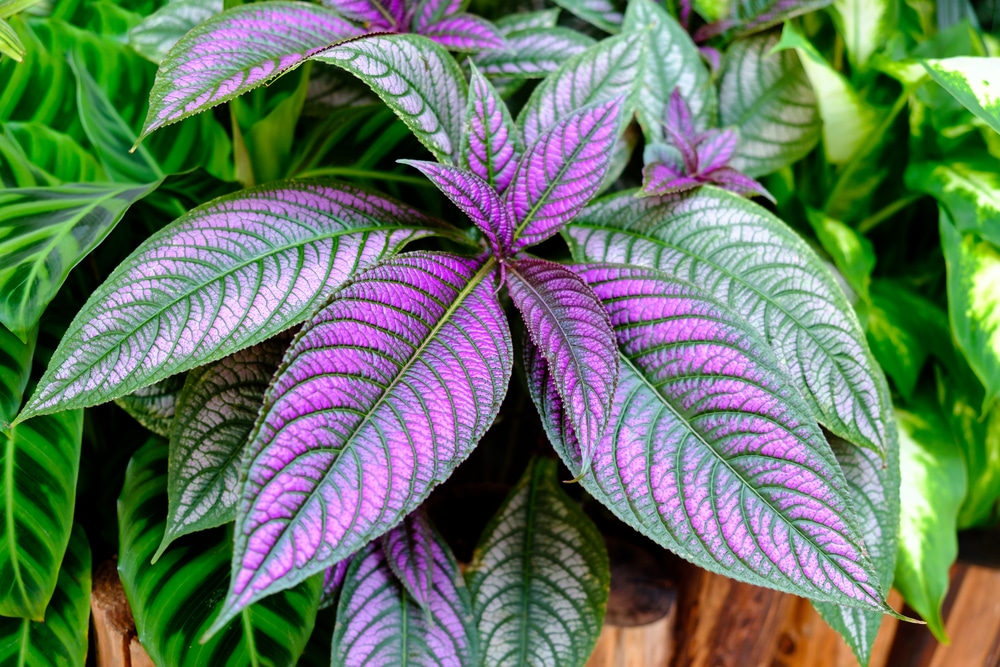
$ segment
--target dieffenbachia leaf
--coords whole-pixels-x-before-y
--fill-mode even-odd
[[[852,69],[861,72],[867,69],[871,57],[886,45],[897,29],[899,11],[892,0],[835,0],[833,4],[833,15],[839,31],[844,40],[844,44]]]
[[[214,630],[251,602],[292,585],[346,557],[399,522],[465,459],[491,424],[505,394],[513,359],[509,331],[491,279],[496,263],[440,253],[410,253],[386,261],[347,282],[304,327],[285,356],[283,367],[267,392],[254,435],[245,455],[243,496],[237,515],[232,587]]]
[[[612,0],[553,0],[556,4],[572,13],[587,22],[609,33],[617,33],[621,28],[623,18],[621,13]]]
[[[956,444],[948,425],[931,399],[922,399],[914,402],[911,409],[898,411],[900,441],[901,507],[899,552],[895,583],[907,602],[928,623],[928,627],[940,641],[947,641],[941,608],[948,588],[951,567],[957,555],[956,520],[966,490],[967,478],[961,450]]]
[[[41,188],[9,189],[0,191],[0,253],[5,259],[0,275],[3,297],[0,301],[0,322],[24,341],[73,268],[108,235],[131,205],[155,189],[155,185],[121,185],[80,183]]]
[[[511,182],[521,150],[520,132],[514,124],[507,106],[492,85],[473,64],[463,132],[462,157],[459,162],[502,194]]]
[[[557,667],[582,667],[593,649],[602,626],[610,581],[609,563],[602,536],[590,520],[563,490],[558,479],[555,461],[537,459],[532,462],[501,508],[485,528],[466,572],[479,632],[481,653],[487,665],[533,664]]]
[[[249,348],[239,351],[214,363],[190,371],[179,398],[170,434],[167,523],[162,542],[154,557],[153,563],[172,541],[183,535],[232,522],[240,495],[238,483],[242,451],[256,419],[264,394],[290,340],[288,336],[280,336]]]
[[[876,260],[875,252],[871,241],[853,227],[820,211],[806,207],[806,219],[812,227],[822,247],[828,254],[852,290],[866,301],[870,301],[869,287]]]
[[[159,128],[218,105],[269,81],[299,65],[311,56],[340,41],[362,34],[361,30],[332,11],[317,5],[289,0],[272,0],[268,2],[235,6],[199,24],[176,43],[160,64],[150,96],[149,110],[139,140]]]
[[[773,172],[797,161],[810,152],[819,139],[822,127],[812,89],[796,54],[791,49],[772,54],[771,49],[777,44],[778,36],[772,32],[763,35],[737,40],[728,49],[719,91],[719,108],[722,125],[739,127],[740,143],[731,166],[751,176],[759,176]]]
[[[554,71],[569,58],[584,52],[595,45],[595,40],[572,29],[557,27],[533,28],[513,32],[507,36],[504,48],[483,52],[474,58],[474,62],[487,74],[494,76],[511,76],[521,78],[530,78],[543,77]]]
[[[884,377],[867,347],[862,330],[844,294],[823,261],[790,228],[761,207],[727,192],[704,186],[693,194],[659,199],[633,197],[631,193],[617,194],[589,206],[566,231],[576,259],[649,266],[708,289],[763,335],[806,400],[816,420],[842,438],[883,453],[886,448],[886,413],[890,409]]]
[[[409,518],[382,538],[371,543],[354,557],[347,571],[341,593],[333,642],[332,666],[390,665],[415,665],[420,667],[480,665],[477,653],[477,638],[469,594],[453,555],[438,534],[423,520],[422,527]],[[422,579],[417,593],[412,578]]]
[[[75,524],[60,568],[55,590],[45,612],[44,622],[20,618],[0,617],[0,665],[25,666],[44,665],[54,667],[77,667],[85,665],[88,648],[88,634],[90,614],[91,574],[91,554],[85,532],[79,524]]]
[[[480,17],[471,14],[461,13],[443,19],[421,30],[420,33],[451,51],[462,52],[476,52],[493,49],[500,49],[506,47],[504,38],[495,25]]]
[[[601,264],[574,267],[607,307],[621,352],[621,373],[609,427],[581,484],[611,511],[651,539],[710,571],[818,600],[892,613],[883,600],[878,576],[865,551],[843,473],[804,400],[785,374],[766,341],[741,317],[690,284],[649,268]],[[525,345],[528,382],[551,441],[571,469],[580,467],[580,447],[546,363],[534,345]]]
[[[323,575],[323,588],[319,606],[321,610],[332,606],[337,603],[340,591],[346,575],[347,570],[351,562],[352,556],[341,561],[326,569]]]
[[[23,393],[29,379],[37,336],[37,330],[29,331],[25,342],[0,325],[0,429],[6,428],[8,423],[13,420],[19,409],[23,398]]]
[[[564,117],[539,135],[518,162],[511,184],[505,194],[507,206],[516,226],[514,250],[519,250],[542,241],[551,236],[576,216],[597,192],[609,167],[622,118],[624,100],[620,97],[587,106]]]
[[[82,409],[38,417],[10,428],[0,430],[0,528],[5,533],[0,542],[0,616],[13,616],[41,621],[56,587],[58,574],[71,534],[83,425]]]
[[[315,577],[243,610],[240,618],[227,625],[212,639],[202,644],[198,641],[219,607],[228,583],[232,541],[229,529],[217,528],[172,545],[155,564],[149,563],[163,537],[167,507],[167,444],[153,438],[134,454],[126,471],[125,480],[118,502],[119,554],[118,569],[138,632],[138,638],[154,664],[178,667],[269,665],[276,667],[294,667],[313,629],[322,585],[322,577]]]
[[[601,41],[586,51],[565,61],[561,67],[539,84],[518,116],[517,123],[522,130],[525,143],[530,145],[559,120],[585,106],[621,97],[631,98],[641,77],[644,60],[645,39],[642,34],[627,34]]]
[[[128,32],[128,44],[140,54],[151,61],[158,64],[164,59],[175,44],[197,25],[222,12],[224,8],[224,0],[173,0],[143,19]]]
[[[514,234],[514,225],[504,203],[491,185],[474,173],[460,168],[433,162],[402,160],[402,162],[418,169],[423,173],[461,210],[466,214],[483,234],[497,258],[505,258],[510,252]]]
[[[1000,77],[997,73],[1000,69],[1000,57],[954,57],[952,58],[924,60],[920,62],[935,81],[970,111],[984,121],[997,132],[1000,132]]]
[[[445,230],[436,222],[396,201],[349,186],[311,182],[286,182],[240,191],[194,209],[155,234],[137,248],[91,296],[65,334],[22,417],[68,408],[88,406],[116,398],[175,374],[215,360],[262,341],[306,319],[328,294],[358,269],[395,252],[411,240]]]
[[[140,388],[131,393],[114,400],[117,404],[144,427],[156,434],[165,437],[169,437],[178,399],[186,379],[186,374],[182,373],[165,379],[152,385]]]
[[[651,0],[632,0],[628,4],[623,27],[624,32],[641,32],[646,43],[642,52],[646,61],[642,69],[643,75],[637,98],[637,114],[647,142],[661,142],[665,139],[663,126],[670,97],[674,89],[678,90],[692,111],[697,130],[712,126],[718,102],[708,71],[696,47],[687,33],[661,5]]]
[[[574,273],[565,267],[546,260],[527,258],[508,266],[507,283],[511,299],[520,312],[530,337],[546,360],[560,395],[569,408],[569,418],[579,438],[582,454],[582,469],[573,473],[581,475],[589,468],[593,454],[607,427],[619,369],[617,346],[607,313],[590,288]]]
[[[959,155],[945,162],[920,162],[908,164],[905,175],[907,187],[935,197],[948,211],[957,229],[964,233],[974,232],[995,245],[1000,246],[1000,172],[997,168],[997,159],[987,154]]]
[[[466,104],[467,84],[454,58],[443,47],[423,36],[407,34],[373,36],[346,43],[323,52],[316,59],[343,68],[367,84],[404,123],[440,162],[451,164],[457,162],[461,149],[462,126]]]
[[[962,234],[956,228],[946,210],[940,208],[940,235],[947,267],[948,310],[955,341],[986,390],[985,406],[1000,393],[1000,309],[997,304],[1000,297],[1000,248],[973,234]]]

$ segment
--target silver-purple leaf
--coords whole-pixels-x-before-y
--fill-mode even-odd
[[[623,17],[611,0],[554,0],[556,4],[595,26],[609,33],[616,33],[621,29]]]
[[[420,170],[461,210],[466,214],[483,234],[497,259],[505,258],[510,252],[514,236],[514,226],[505,204],[490,184],[472,172],[452,166],[431,162],[408,160],[400,160],[403,164],[408,164]]]
[[[331,291],[359,269],[400,250],[407,242],[439,232],[450,233],[445,226],[398,202],[351,186],[306,182],[286,182],[240,191],[196,208],[148,238],[95,291],[68,328],[22,417],[102,403],[260,342],[306,319]]]
[[[575,267],[608,309],[621,351],[622,367],[610,427],[582,481],[585,488],[620,518],[660,544],[707,569],[743,581],[830,602],[893,614],[884,601],[877,573],[866,554],[842,470],[808,408],[765,341],[741,317],[690,284],[648,268],[601,264]],[[539,351],[529,344],[525,349],[529,385],[553,444],[570,467],[580,465],[579,447],[552,378]]]
[[[299,65],[313,54],[337,42],[362,34],[361,30],[330,10],[316,5],[287,0],[273,1],[236,6],[210,18],[197,26],[176,43],[161,63],[150,96],[149,110],[139,140],[159,128],[215,106],[269,81]]]
[[[496,24],[505,37],[509,37],[514,33],[525,30],[540,28],[555,28],[559,19],[560,9],[557,7],[548,9],[529,12],[522,12],[512,13],[497,19]]]
[[[407,34],[373,36],[343,44],[323,52],[316,59],[342,68],[360,78],[386,103],[439,161],[450,164],[457,162],[460,151],[467,87],[464,77],[456,62],[444,48],[424,36]]]
[[[466,0],[415,0],[411,0],[413,16],[411,22],[413,29],[417,32],[422,34],[429,26],[440,21],[445,18],[459,13],[467,3]]]
[[[519,160],[511,184],[505,194],[508,209],[517,227],[514,249],[519,250],[542,241],[556,233],[580,211],[599,190],[610,163],[622,118],[624,100],[620,97],[585,107],[566,116],[540,135]]]
[[[422,604],[412,598],[389,564],[391,557],[379,541],[372,542],[354,557],[346,575],[337,611],[337,623],[334,631],[332,665],[346,667],[412,665],[419,667],[461,667],[478,665],[477,639],[469,594],[455,559],[438,535],[433,533],[432,558],[426,574],[431,585],[426,602]],[[405,559],[408,554],[398,551],[397,556]]]
[[[225,607],[213,628],[218,628],[247,605],[278,590],[283,590],[339,561],[397,524],[465,459],[494,420],[506,390],[512,366],[512,349],[508,326],[493,286],[494,260],[477,260],[439,253],[409,253],[388,260],[349,280],[301,330],[268,392],[245,458],[243,497],[237,516],[232,584]]]
[[[618,349],[607,312],[588,285],[577,275],[565,267],[546,260],[529,258],[518,261],[507,268],[507,283],[511,299],[520,312],[531,339],[545,358],[564,404],[570,406],[569,417],[579,441],[582,453],[580,470],[571,470],[578,476],[589,468],[593,454],[607,427],[619,370]]]
[[[186,374],[182,373],[165,379],[152,385],[140,388],[133,392],[115,400],[116,404],[120,407],[144,427],[152,432],[165,437],[169,436],[178,399],[186,379]]]
[[[426,607],[431,604],[434,591],[436,573],[434,569],[435,561],[446,560],[447,550],[437,543],[437,539],[425,510],[419,508],[382,537],[381,541],[389,566],[410,597],[422,607]]]
[[[810,406],[816,419],[836,435],[877,452],[886,452],[888,413],[891,409],[884,375],[872,356],[861,327],[845,295],[823,261],[792,230],[766,210],[745,199],[705,185],[692,194],[660,198],[636,198],[628,192],[603,199],[584,210],[566,232],[576,260],[613,262],[653,267],[704,288],[743,317],[764,336]]]
[[[212,364],[191,370],[179,399],[170,436],[168,468],[168,509],[166,529],[153,561],[178,537],[231,522],[235,517],[239,494],[239,478],[241,455],[254,424],[266,390],[290,341],[290,336],[282,335],[247,349],[241,350]]]
[[[351,563],[352,557],[348,557],[327,568],[324,574],[323,588],[319,604],[319,609],[324,609],[337,604],[341,588],[345,579],[347,570]]]
[[[526,145],[534,143],[542,133],[568,114],[573,113],[588,105],[624,96],[628,101],[632,98],[641,80],[644,63],[645,37],[634,33],[603,40],[591,48],[565,61],[556,72],[550,75],[539,84],[517,118]]]
[[[474,58],[474,62],[487,74],[493,76],[511,76],[521,78],[530,78],[543,77],[559,68],[567,59],[584,52],[596,44],[593,39],[574,30],[560,27],[524,29],[507,35],[505,48],[481,53]]]
[[[363,24],[365,28],[372,31],[381,30],[385,31],[396,30],[401,27],[405,17],[405,0],[323,0],[323,4],[345,17]]]
[[[436,42],[451,51],[464,52],[477,52],[487,50],[504,48],[505,44],[504,38],[495,25],[480,17],[465,13],[460,13],[443,19],[422,29],[420,33]]]
[[[518,157],[522,150],[519,130],[514,124],[507,106],[492,85],[473,63],[471,70],[469,93],[464,123],[461,165],[466,167],[502,194],[512,180]]]

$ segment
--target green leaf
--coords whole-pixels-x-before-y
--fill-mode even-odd
[[[466,573],[480,636],[480,649],[486,664],[535,664],[556,667],[582,667],[590,656],[602,626],[610,582],[609,563],[602,536],[590,520],[566,494],[557,476],[556,461],[536,458],[484,530]]]
[[[0,3],[0,19],[6,19],[27,9],[38,3],[41,0],[2,0]]]
[[[727,51],[720,85],[719,106],[722,126],[737,126],[740,137],[739,147],[731,165],[751,176],[765,175],[796,162],[810,152],[819,140],[822,128],[815,96],[797,55],[793,51],[770,52],[778,42],[778,35],[771,33],[736,40]]]
[[[899,549],[895,584],[911,607],[927,621],[929,629],[940,641],[948,642],[940,610],[949,584],[949,570],[957,555],[956,518],[966,487],[966,476],[961,454],[937,408],[931,401],[919,400],[911,404],[908,410],[897,410],[900,437],[901,507]]]
[[[0,429],[6,428],[8,423],[13,419],[21,405],[24,390],[30,377],[31,365],[38,330],[29,331],[25,342],[0,325]]]
[[[45,622],[26,619],[0,617],[0,664],[13,666],[84,667],[88,650],[88,635],[90,615],[91,577],[91,554],[85,532],[79,524],[74,524],[68,546],[59,571],[56,587],[45,613]]]
[[[82,435],[83,411],[75,410],[36,418],[0,432],[0,524],[5,535],[0,541],[0,615],[42,620],[56,585],[59,569],[71,534]]]
[[[40,187],[70,183],[94,182],[107,180],[102,167],[90,152],[82,147],[78,141],[69,135],[52,129],[45,124],[34,122],[9,122],[3,124],[3,133],[0,137],[0,144],[11,145],[23,161],[30,164],[34,174],[31,180],[17,180],[9,187]],[[5,150],[0,147],[0,156]]]
[[[167,378],[154,384],[140,388],[129,394],[114,400],[117,404],[144,427],[156,434],[165,437],[169,437],[180,393],[185,384],[186,374],[182,373]]]
[[[965,233],[974,232],[995,245],[1000,245],[1000,161],[984,153],[978,153],[944,162],[926,162],[912,163],[907,167],[905,178],[907,187],[935,197],[948,212],[958,231]]]
[[[0,271],[0,285],[3,297],[0,301],[0,322],[24,340],[73,268],[108,235],[131,205],[154,189],[157,184],[148,185],[73,184],[46,188],[0,190],[0,253],[6,260]]]
[[[295,141],[296,128],[310,84],[310,63],[304,67],[289,76],[293,77],[299,74],[299,83],[289,95],[283,99],[262,118],[258,119],[240,133],[247,149],[253,180],[248,179],[248,183],[264,183],[290,177],[290,163]],[[239,98],[232,101],[234,117],[239,118],[241,108],[245,106],[244,100]],[[245,115],[252,115],[247,111]]]
[[[947,268],[947,282],[949,314],[953,332],[959,348],[986,389],[986,404],[990,403],[1000,391],[1000,249],[974,234],[960,234],[945,210],[940,210],[940,232]]]
[[[142,55],[151,61],[158,64],[164,59],[171,48],[186,34],[197,25],[223,11],[223,0],[174,0],[147,17],[129,31],[129,45]]]
[[[25,51],[24,45],[21,42],[17,34],[7,21],[0,18],[0,53],[9,57],[18,62],[22,62]]]
[[[844,43],[851,65],[855,70],[864,71],[872,55],[884,47],[897,28],[898,18],[897,2],[893,0],[835,0],[833,14]]]
[[[854,291],[866,301],[870,301],[869,290],[872,271],[875,265],[875,254],[871,242],[853,228],[818,211],[807,208],[806,212],[808,221],[813,228],[824,250],[829,254],[837,268]]]
[[[217,613],[229,584],[229,572],[232,549],[231,529],[219,528],[170,547],[154,565],[149,563],[163,536],[167,506],[167,444],[153,438],[136,452],[129,464],[118,505],[120,556],[118,569],[136,624],[139,639],[155,664],[176,667],[241,667],[245,665],[294,666],[313,628],[322,585],[322,577],[314,577],[291,589],[277,594],[249,607],[204,645],[198,641]]]
[[[1000,57],[987,58],[977,57],[955,57],[951,58],[922,60],[922,64],[933,79],[974,114],[983,120],[998,133],[1000,130]]]

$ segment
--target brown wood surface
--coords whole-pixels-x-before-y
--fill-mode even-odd
[[[670,667],[673,654],[673,638],[672,633],[676,615],[676,608],[672,608],[668,615],[650,624],[640,626],[624,627],[605,625],[592,655],[585,667]]]
[[[94,571],[91,601],[91,615],[95,652],[95,660],[97,667],[154,667],[153,663],[138,641],[135,626],[128,603],[117,572],[117,564],[115,560],[107,560]]]

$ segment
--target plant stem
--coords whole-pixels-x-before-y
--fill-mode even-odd
[[[865,234],[890,217],[920,199],[924,195],[916,194],[912,194],[893,202],[866,218],[858,225],[857,230],[860,234]]]

